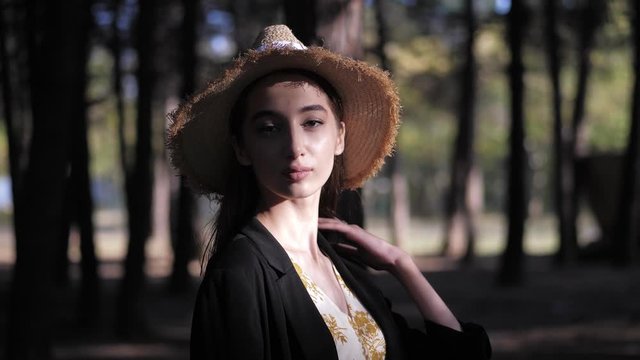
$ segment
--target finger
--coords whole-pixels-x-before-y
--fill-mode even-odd
[[[337,243],[333,245],[337,252],[353,256],[359,255],[360,253],[359,249],[356,247],[348,244],[342,243]]]
[[[342,232],[347,232],[351,229],[350,225],[335,219],[322,218],[318,218],[318,227],[321,229],[328,230],[332,230]]]
[[[347,224],[346,222],[338,218],[331,218],[319,217],[318,219],[318,223],[336,223]]]

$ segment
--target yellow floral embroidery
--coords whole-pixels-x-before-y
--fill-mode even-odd
[[[346,284],[340,275],[338,271],[337,271],[334,266],[333,270],[336,277],[340,286],[342,287],[343,291],[344,292],[353,297],[355,297],[351,291],[351,290]]]
[[[367,312],[363,311],[356,311],[352,312],[349,306],[349,321],[355,332],[362,347],[363,354],[366,359],[384,359],[386,353],[384,338],[378,336],[378,329],[377,325]]]
[[[321,291],[315,283],[305,274],[303,272],[300,266],[296,262],[292,262],[293,266],[304,286],[306,288],[314,303],[323,300],[323,296]]]
[[[343,344],[347,342],[347,338],[343,331],[345,329],[338,326],[337,321],[333,315],[327,314],[322,314],[322,317],[325,322],[335,341],[339,341]]]
[[[294,268],[321,315],[333,338],[339,352],[347,358],[353,358],[360,351],[365,359],[381,360],[385,358],[386,346],[383,334],[373,319],[354,295],[337,270],[333,267],[336,278],[343,291],[347,305],[347,313],[343,313],[328,298],[317,285],[302,269],[297,263],[292,261]]]

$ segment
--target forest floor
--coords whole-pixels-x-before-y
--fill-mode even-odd
[[[559,268],[553,266],[550,257],[556,242],[552,221],[544,218],[530,221],[525,241],[526,259],[524,284],[514,287],[501,287],[495,282],[504,231],[504,222],[500,216],[487,216],[478,226],[477,260],[472,264],[465,266],[451,260],[433,256],[415,257],[425,274],[459,319],[479,323],[486,328],[492,343],[495,359],[640,359],[640,265],[618,270],[607,263],[580,264]],[[72,236],[69,254],[73,262],[71,286],[56,291],[53,304],[42,305],[52,308],[53,348],[55,359],[138,360],[149,359],[168,360],[187,359],[192,307],[199,279],[195,276],[188,291],[180,296],[167,291],[167,275],[170,269],[169,245],[165,233],[157,230],[147,246],[146,283],[143,302],[148,331],[132,340],[123,340],[115,336],[115,295],[122,272],[122,260],[126,247],[126,234],[122,231],[122,214],[102,212],[97,215],[96,249],[101,260],[100,273],[102,281],[101,312],[96,315],[96,324],[91,327],[79,327],[76,315],[78,245],[76,237]],[[0,229],[0,360],[5,353],[8,300],[13,254],[13,241],[10,229],[3,225]],[[434,220],[412,222],[409,237],[416,240],[408,245],[413,253],[438,253],[441,223]],[[411,324],[420,326],[419,316],[401,286],[386,273],[375,273],[374,279],[392,302],[395,310],[405,315]],[[383,219],[368,221],[369,230],[385,238],[389,237]],[[589,226],[582,226],[583,235],[589,232]],[[192,273],[198,274],[198,267],[195,261]]]
[[[529,257],[526,264],[526,282],[518,287],[498,287],[495,281],[496,258],[480,258],[471,266],[462,267],[442,258],[417,258],[428,278],[460,319],[482,324],[488,330],[496,359],[640,359],[640,268],[615,269],[606,264],[580,265],[559,269],[552,266],[548,257]],[[98,325],[91,328],[81,328],[76,324],[74,286],[58,295],[53,314],[54,334],[53,350],[56,359],[140,360],[145,359],[173,360],[188,359],[189,326],[192,306],[198,281],[195,277],[190,290],[182,295],[171,295],[166,288],[167,279],[150,277],[144,292],[145,313],[149,332],[135,339],[127,341],[119,339],[114,335],[114,299],[117,286],[117,278],[106,279],[103,284],[102,312],[98,317]],[[375,280],[392,302],[395,310],[406,315],[412,324],[419,324],[418,312],[411,305],[403,289],[388,274],[374,274]],[[0,267],[0,305],[6,309],[10,276],[8,267]],[[0,337],[6,339],[6,310],[0,314]],[[103,273],[116,272],[117,263],[101,264]]]

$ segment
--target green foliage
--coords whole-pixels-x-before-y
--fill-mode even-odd
[[[111,53],[103,47],[93,47],[88,65],[88,70],[90,77],[87,93],[92,105],[89,109],[89,129],[88,138],[90,149],[90,172],[94,178],[103,179],[118,179],[120,171],[118,147],[117,116],[115,108],[115,100],[112,93],[112,83],[113,59]]]
[[[403,123],[398,141],[406,173],[426,184],[445,184],[433,189],[420,189],[413,184],[412,191],[443,191],[446,187],[457,123],[460,81],[458,71],[462,63],[460,34],[464,24],[456,20],[458,15],[450,7],[439,13],[436,3],[412,7],[385,1],[385,20],[391,27],[385,52],[391,61],[393,74],[398,84],[403,105]],[[504,22],[500,17],[482,17],[476,35],[475,51],[477,67],[475,151],[485,182],[485,203],[489,210],[500,211],[503,207],[504,192],[505,160],[508,155],[508,140],[510,125],[510,97],[506,72],[510,57],[507,46]],[[593,67],[589,82],[584,121],[586,126],[589,150],[595,152],[620,151],[626,144],[629,120],[631,84],[630,24],[626,0],[608,1],[603,24],[597,30],[596,44],[592,54]],[[531,17],[524,44],[526,145],[530,158],[532,197],[549,208],[553,139],[552,103],[543,27],[542,3],[531,3]],[[559,28],[561,41],[563,113],[566,127],[570,125],[573,110],[578,68],[577,45],[579,21],[570,17],[578,14],[575,8],[561,8]],[[375,24],[368,23],[364,37],[369,48],[376,43]],[[427,15],[431,24],[446,24],[442,31],[432,31],[436,26],[422,24],[418,21]],[[374,19],[369,13],[366,18],[370,23]],[[410,197],[421,201],[426,197]],[[439,197],[427,196],[431,200]]]
[[[633,75],[631,69],[631,61],[632,55],[629,47],[621,47],[609,52],[601,51],[594,53],[592,57],[594,67],[592,76],[592,80],[587,108],[588,136],[590,149],[594,152],[620,152],[626,147],[627,135],[629,130],[632,87]]]
[[[405,44],[401,44],[397,42],[388,43],[385,50],[393,64],[394,71],[399,78],[406,79],[410,79],[416,76],[428,75],[435,76],[445,76],[451,72],[453,66],[450,53],[439,37],[422,35],[413,37]]]

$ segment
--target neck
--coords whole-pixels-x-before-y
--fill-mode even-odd
[[[261,203],[256,217],[269,231],[278,241],[284,249],[291,253],[310,255],[313,259],[321,256],[317,243],[319,198],[319,194],[304,199],[286,200],[271,204],[265,203]]]

